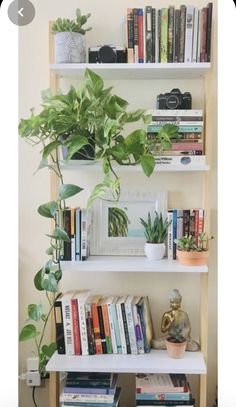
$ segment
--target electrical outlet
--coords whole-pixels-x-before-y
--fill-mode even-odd
[[[41,380],[40,373],[37,371],[27,371],[26,374],[26,382],[27,386],[40,386],[41,384]]]

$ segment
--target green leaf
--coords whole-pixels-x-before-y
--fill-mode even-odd
[[[59,191],[59,196],[60,200],[64,200],[75,195],[83,190],[84,189],[76,185],[72,184],[64,184],[60,186]]]
[[[57,348],[57,347],[56,343],[52,343],[48,345],[43,345],[41,349],[42,353],[44,353],[44,355],[45,355],[49,358],[53,355]]]
[[[58,284],[56,279],[54,273],[49,273],[46,278],[42,281],[42,287],[47,291],[52,292],[56,292],[58,287]]]
[[[49,260],[48,260],[44,266],[44,271],[46,274],[50,274],[49,273],[51,269],[52,263],[53,263],[51,259]]]
[[[37,290],[42,291],[45,289],[43,288],[41,282],[42,284],[42,279],[44,274],[43,269],[40,269],[37,273],[34,278],[34,284]]]
[[[85,137],[80,135],[76,135],[78,136],[73,136],[68,143],[68,152],[66,158],[66,160],[70,160],[73,155],[74,154],[80,150],[85,146],[89,144],[89,142],[88,138]]]
[[[53,239],[58,239],[68,242],[70,242],[70,239],[66,232],[62,229],[57,227],[57,228],[54,229],[52,235],[47,234],[45,235]]]
[[[29,324],[25,326],[24,326],[21,331],[19,336],[19,340],[20,342],[28,340],[36,337],[39,333],[40,332],[37,332],[36,328],[33,324]]]
[[[43,313],[42,304],[36,305],[38,304],[29,304],[28,307],[28,316],[35,321],[39,321],[40,320]]]
[[[91,85],[91,87],[94,93],[96,94],[103,89],[104,83],[102,78],[90,69],[86,68],[85,73],[85,77],[87,84]]]
[[[140,163],[146,176],[148,176],[148,177],[152,174],[155,167],[155,158],[150,154],[145,154],[147,155],[143,155],[140,159]]]
[[[53,255],[53,247],[51,246],[46,250],[46,254],[51,255]]]
[[[58,269],[58,270],[55,271],[54,274],[57,281],[58,282],[61,280],[62,276],[62,271]]]
[[[62,144],[60,141],[54,141],[50,143],[43,149],[43,153],[42,155],[43,159],[47,158],[48,156]]]
[[[38,211],[38,213],[42,216],[49,218],[54,218],[55,215],[58,207],[56,202],[55,201],[51,201],[51,202],[46,203],[39,206]]]

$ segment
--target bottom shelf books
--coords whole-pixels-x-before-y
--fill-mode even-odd
[[[62,402],[62,406],[75,407],[73,406],[90,407],[119,407],[120,389],[117,385],[118,374],[108,373],[89,373],[69,372],[65,380],[65,385],[60,395],[60,402]]]
[[[148,407],[155,406],[172,406],[177,407],[186,405],[194,407],[195,401],[192,397],[192,395],[189,384],[185,375],[183,374],[136,374],[136,406],[144,406]]]

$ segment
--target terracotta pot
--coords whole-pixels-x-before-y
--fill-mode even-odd
[[[177,250],[177,257],[180,263],[184,265],[197,266],[206,265],[208,261],[209,251],[205,251],[199,252],[194,251],[190,252]]]
[[[145,253],[148,259],[151,260],[159,260],[163,258],[165,254],[165,244],[163,243],[147,243],[146,241],[144,248]]]
[[[169,357],[177,359],[185,357],[184,356],[184,355],[187,343],[186,341],[181,343],[179,343],[171,342],[167,340],[165,341],[166,345],[167,352],[169,356]]]

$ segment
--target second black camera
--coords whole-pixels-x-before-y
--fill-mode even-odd
[[[102,46],[90,47],[89,50],[88,55],[89,63],[126,63],[127,61],[127,48],[123,46],[102,45],[104,46]]]
[[[156,105],[157,109],[191,109],[192,107],[192,97],[190,93],[189,92],[181,93],[180,89],[174,88],[169,93],[161,94],[157,96],[157,103]]]

